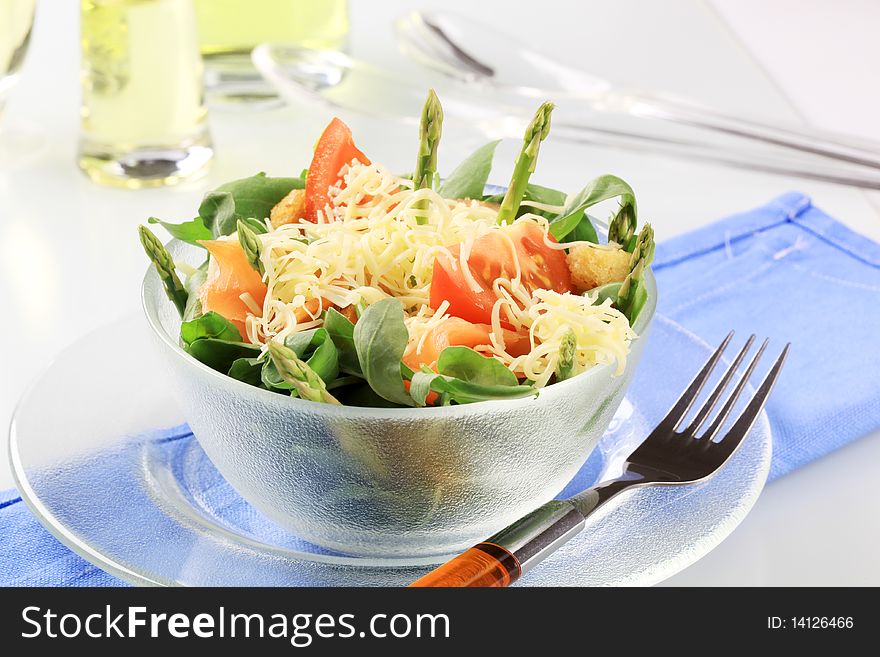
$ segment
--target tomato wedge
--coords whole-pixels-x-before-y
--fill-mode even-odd
[[[434,261],[430,297],[430,306],[436,310],[443,301],[448,301],[450,314],[477,324],[491,324],[491,310],[498,298],[491,287],[498,277],[512,278],[517,272],[510,242],[501,234],[502,230],[511,238],[521,269],[521,281],[530,292],[539,289],[550,289],[561,293],[574,291],[564,251],[550,248],[544,241],[544,234],[539,225],[531,221],[521,221],[478,238],[472,245],[467,263],[476,285],[464,277],[459,259],[460,245],[449,248],[452,256],[440,254]]]
[[[418,343],[414,341],[409,344],[402,360],[410,369],[417,370],[423,365],[436,370],[436,365],[442,351],[449,346],[465,346],[473,348],[490,343],[491,326],[484,324],[475,324],[457,317],[448,317],[431,329],[419,348]],[[530,342],[527,334],[504,330],[505,349],[513,356],[524,355],[530,351]]]
[[[355,146],[351,131],[347,125],[338,118],[334,118],[326,128],[317,142],[306,180],[304,208],[304,219],[316,223],[318,210],[322,210],[330,203],[329,190],[339,179],[339,172],[345,164],[349,164],[356,159],[363,164],[371,164],[370,160]]]
[[[199,290],[199,298],[204,312],[215,311],[235,325],[244,338],[246,334],[245,320],[250,311],[249,306],[240,298],[242,294],[249,293],[258,306],[262,306],[267,290],[258,272],[253,269],[239,243],[231,240],[205,240],[199,242],[211,253],[211,259],[206,280]]]

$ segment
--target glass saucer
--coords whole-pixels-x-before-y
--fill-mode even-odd
[[[323,549],[283,530],[254,510],[222,479],[190,433],[166,385],[166,378],[143,319],[131,318],[97,330],[63,351],[23,397],[11,422],[9,450],[20,493],[39,519],[58,539],[89,561],[131,583],[148,585],[257,586],[402,586],[426,572],[438,559],[386,559],[351,557]],[[763,488],[770,465],[771,434],[764,414],[735,456],[717,476],[701,484],[679,487],[644,488],[626,493],[591,519],[587,529],[517,583],[525,586],[596,585],[647,585],[661,581],[700,558],[726,537],[745,516]],[[619,471],[623,459],[662,416],[710,352],[710,348],[659,314],[654,320],[646,351],[627,396],[601,443],[561,495],[571,494]]]

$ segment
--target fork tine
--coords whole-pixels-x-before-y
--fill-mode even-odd
[[[721,439],[718,444],[723,445],[728,454],[733,452],[751,428],[762,409],[776,381],[787,356],[791,343],[787,343],[769,371],[765,376],[754,395],[730,429]],[[717,433],[725,418],[718,417],[710,429]],[[710,441],[715,434],[707,432],[706,439]],[[751,374],[750,370],[743,378],[747,378]]]
[[[732,330],[725,338],[674,405],[657,427],[656,431],[674,431],[674,429],[687,414],[718,362],[724,350],[734,335]]]
[[[707,400],[702,406],[684,432],[689,435],[694,436],[709,416],[719,401],[724,391],[735,374],[742,360],[751,347],[754,341],[756,336],[752,334],[713,390]]]
[[[747,367],[730,396],[701,439],[710,440],[715,436],[722,426],[731,412],[746,386],[758,362],[762,356],[768,344],[769,340],[765,339]]]

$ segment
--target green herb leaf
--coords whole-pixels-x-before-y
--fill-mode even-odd
[[[273,207],[294,189],[304,189],[304,180],[300,178],[278,177],[268,177],[263,171],[253,176],[224,184],[217,188],[216,192],[227,192],[233,196],[235,208],[235,212],[239,218],[251,218],[262,220],[268,217]]]
[[[596,305],[603,303],[607,299],[611,299],[612,303],[616,303],[622,283],[623,282],[612,282],[597,287],[588,291],[591,294],[596,294]]]
[[[195,340],[186,347],[186,351],[196,359],[214,369],[225,374],[228,373],[234,361],[241,358],[254,358],[259,356],[261,350],[258,346],[246,343],[205,337]]]
[[[235,210],[235,202],[233,196],[227,192],[212,191],[205,195],[199,207],[199,214],[204,224],[210,231],[214,238],[231,234],[236,231],[238,216]]]
[[[432,389],[432,384],[435,379],[441,375],[432,371],[428,370],[414,373],[411,379],[409,393],[417,406],[422,407],[426,405],[426,399]]]
[[[515,375],[497,359],[485,356],[466,346],[449,346],[442,351],[438,359],[437,365],[439,373],[451,377],[475,384],[491,386],[496,385],[515,386],[519,384]]]
[[[373,408],[402,408],[408,406],[412,406],[412,403],[404,405],[395,403],[387,400],[377,394],[365,381],[360,385],[352,385],[338,390],[336,395],[340,402],[347,406],[351,406]]]
[[[180,337],[185,346],[189,346],[198,339],[211,338],[234,342],[242,342],[242,337],[238,329],[230,321],[213,311],[211,311],[192,320],[183,322],[180,329]]]
[[[480,147],[458,165],[454,171],[440,185],[438,192],[442,197],[452,199],[479,199],[483,197],[483,192],[488,180],[492,167],[495,150],[500,141],[496,140]]]
[[[342,372],[360,377],[364,377],[360,366],[353,336],[355,325],[343,315],[331,307],[325,312],[323,328],[327,331],[337,348],[339,363],[339,368]]]
[[[361,369],[367,381],[375,392],[386,400],[403,405],[413,405],[413,401],[404,388],[401,370],[401,361],[408,342],[408,332],[405,325],[403,308],[399,300],[394,298],[386,298],[367,307],[354,328],[353,336]]]
[[[589,207],[608,199],[620,197],[621,205],[611,219],[609,231],[609,240],[624,244],[628,241],[636,222],[636,202],[633,190],[624,180],[612,175],[603,175],[591,181],[576,195],[568,201],[562,211],[550,220],[550,232],[557,240],[562,241],[570,233],[575,230],[586,217],[584,213]]]
[[[598,235],[590,217],[584,212],[573,230],[566,235],[561,241],[564,243],[579,241],[588,241],[594,243],[599,243]]]
[[[497,359],[484,356],[468,347],[460,346],[451,346],[444,349],[438,360],[438,374],[423,366],[421,371],[412,373],[409,394],[417,406],[424,406],[429,392],[433,391],[441,395],[442,403],[454,402],[460,404],[496,399],[515,398],[537,394],[533,385],[521,385],[515,375]]]
[[[237,230],[237,221],[242,220],[258,233],[267,232],[262,220],[269,216],[273,207],[293,189],[301,189],[305,186],[300,178],[269,178],[263,172],[251,177],[229,182],[206,194],[199,208],[199,215],[205,226],[214,238],[231,234]]]
[[[254,386],[261,387],[262,381],[261,376],[261,372],[263,364],[261,358],[258,357],[254,358],[237,358],[232,364],[228,372],[228,376]]]
[[[192,245],[201,246],[198,242],[200,240],[210,240],[213,236],[211,232],[205,225],[201,217],[197,217],[189,221],[178,224],[175,224],[163,221],[155,217],[151,217],[147,220],[149,224],[159,224],[163,226],[172,237]]]
[[[202,315],[202,307],[198,292],[201,287],[204,283],[207,277],[208,261],[206,260],[202,265],[185,279],[184,287],[188,295],[182,319],[185,321],[190,321]]]
[[[441,395],[441,401],[444,405],[450,401],[461,404],[492,400],[519,398],[538,394],[536,389],[530,385],[487,385],[474,383],[428,371],[414,373],[410,388],[410,394],[417,405],[424,406],[429,389]]]

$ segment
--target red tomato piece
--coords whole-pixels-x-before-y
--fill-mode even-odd
[[[535,222],[521,221],[513,225],[485,235],[473,242],[468,259],[469,268],[477,287],[463,275],[459,257],[461,246],[450,247],[451,257],[443,253],[434,260],[430,298],[431,307],[437,309],[444,300],[449,302],[449,314],[476,323],[491,324],[491,310],[498,298],[491,287],[498,277],[513,278],[517,272],[511,245],[499,232],[504,231],[512,240],[520,266],[522,283],[531,292],[537,289],[550,289],[561,293],[574,291],[564,251],[549,247],[544,241],[544,233]]]
[[[304,218],[312,222],[317,222],[317,212],[330,203],[329,190],[339,179],[339,172],[345,164],[349,164],[356,159],[363,164],[371,164],[370,160],[355,146],[351,131],[347,125],[335,117],[325,129],[317,143],[307,176],[305,189]]]

